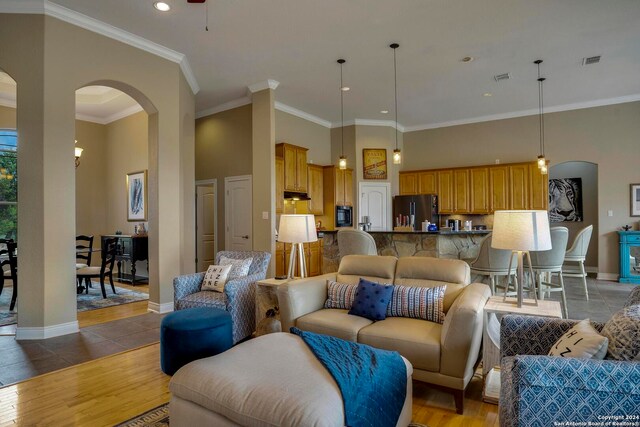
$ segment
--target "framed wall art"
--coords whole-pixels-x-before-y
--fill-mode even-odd
[[[562,178],[560,179],[549,179],[549,218],[551,223],[564,222],[582,222],[584,219],[582,197],[582,178]]]
[[[363,149],[363,178],[373,180],[387,180],[387,149]]]
[[[636,183],[634,184],[630,184],[630,193],[631,191],[630,200],[630,215],[635,217],[640,216],[640,183]]]
[[[147,170],[127,174],[126,182],[127,184],[127,221],[134,222],[147,221],[147,207],[148,203],[147,190]]]

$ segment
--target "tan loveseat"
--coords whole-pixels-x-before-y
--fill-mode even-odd
[[[421,257],[398,258],[386,256],[352,255],[343,257],[337,273],[296,280],[277,288],[283,332],[294,326],[304,330],[326,334],[380,348],[397,351],[410,361],[414,369],[413,378],[453,392],[458,413],[462,413],[464,392],[474,373],[474,369],[478,360],[482,338],[483,308],[490,295],[489,286],[479,283],[470,284],[470,268],[464,261]],[[428,286],[447,285],[444,301],[445,322],[441,324],[413,318],[389,317],[382,321],[374,322],[364,318],[348,314],[347,310],[323,309],[327,294],[327,279],[356,285],[361,277],[378,282],[409,286]]]

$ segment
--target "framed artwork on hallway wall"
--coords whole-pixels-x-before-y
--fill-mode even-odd
[[[382,180],[387,180],[387,172],[386,149],[363,149],[363,179]]]
[[[631,195],[630,204],[631,209],[630,210],[630,215],[635,217],[640,216],[640,183],[636,183],[634,184],[630,184]]]
[[[551,223],[564,222],[582,222],[584,217],[583,211],[582,194],[582,178],[561,178],[559,179],[549,179],[549,219]]]
[[[148,203],[147,192],[147,170],[135,172],[127,174],[126,182],[127,184],[127,221],[147,221],[147,207]]]

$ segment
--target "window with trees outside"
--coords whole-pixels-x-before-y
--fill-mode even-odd
[[[17,235],[17,187],[18,183],[17,170],[17,135],[16,130],[0,129],[0,238],[7,238],[16,239]]]

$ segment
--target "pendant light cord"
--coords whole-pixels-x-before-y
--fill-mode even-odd
[[[544,148],[545,144],[544,137],[545,131],[544,127],[543,98],[543,83],[545,79],[541,77],[540,72],[540,66],[541,60],[536,61],[538,69],[538,76],[539,102],[539,121],[540,143],[540,152],[543,157],[544,155]]]
[[[395,149],[398,150],[398,118],[397,85],[397,75],[396,54],[396,50],[398,46],[394,45],[397,47],[393,47],[394,57],[394,87],[395,109]]]
[[[343,158],[344,156],[344,118],[343,97],[343,92],[344,94],[343,87],[343,67],[344,59],[340,64],[340,91],[341,113],[341,154]]]

